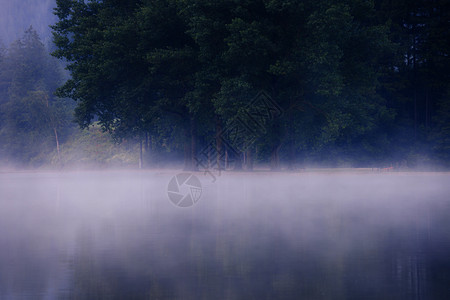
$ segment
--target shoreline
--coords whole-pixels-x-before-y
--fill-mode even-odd
[[[436,170],[406,169],[396,170],[394,169],[386,170],[378,168],[304,168],[296,170],[278,170],[274,171],[267,169],[254,169],[253,171],[243,170],[227,170],[220,173],[216,170],[210,172],[217,177],[235,175],[241,175],[264,176],[269,175],[273,176],[282,175],[352,175],[390,175],[427,174],[431,175],[436,174],[450,174],[450,170]],[[199,175],[209,176],[207,172],[203,170],[193,171],[189,171],[178,168],[136,169],[138,168],[106,168],[96,169],[83,168],[79,169],[0,169],[0,174],[51,174],[96,173],[112,173],[110,174],[125,173],[169,174],[178,173],[193,173]]]

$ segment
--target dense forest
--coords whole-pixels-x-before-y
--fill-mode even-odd
[[[46,48],[32,28],[26,31],[24,37],[2,50],[0,58],[0,155],[5,159],[29,165],[49,164],[59,166],[82,157],[60,151],[60,145],[76,149],[87,129],[101,137],[107,131],[116,142],[127,146],[108,152],[111,157],[123,153],[127,158],[118,161],[138,162],[130,158],[132,153],[138,157],[140,167],[159,167],[173,161],[183,161],[185,169],[251,169],[255,166],[264,166],[276,170],[284,168],[293,169],[309,165],[412,168],[426,165],[448,167],[450,162],[450,17],[450,3],[442,0],[379,0],[291,1],[273,0],[221,1],[187,0],[96,1],[58,0],[55,12],[58,21],[53,25],[54,45]],[[82,133],[73,126],[72,118],[83,129]],[[101,148],[111,147],[106,141]],[[69,74],[64,73],[61,66],[65,66]]]
[[[116,165],[137,163],[137,159],[133,159],[132,153],[136,151],[136,145],[123,145],[119,147],[114,145],[113,141],[96,126],[87,131],[79,131],[73,121],[74,100],[56,97],[54,93],[58,86],[62,85],[67,78],[63,65],[55,58],[50,56],[49,51],[44,45],[34,29],[30,27],[21,38],[12,43],[8,49],[1,49],[0,58],[0,166],[25,168],[30,167],[59,167],[66,166],[71,167],[83,165],[102,165],[109,164]]]

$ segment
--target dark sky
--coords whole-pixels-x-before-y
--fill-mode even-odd
[[[56,5],[56,0],[0,0],[0,43],[6,46],[21,37],[26,29],[31,25],[32,25],[41,37],[42,41],[46,44],[50,41],[50,33],[51,29],[48,26],[56,21],[56,18],[53,14],[53,9]]]

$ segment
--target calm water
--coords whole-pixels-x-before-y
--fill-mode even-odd
[[[450,174],[292,174],[288,175],[264,174],[224,174],[213,184],[209,178],[197,173],[203,188],[202,195],[195,207],[178,208],[168,200],[167,186],[174,173],[138,172],[86,172],[82,173],[0,173],[0,299],[450,299]]]

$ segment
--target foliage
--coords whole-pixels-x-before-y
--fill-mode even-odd
[[[448,94],[450,78],[448,17],[449,5],[445,1],[363,0],[314,1],[254,0],[243,1],[167,0],[140,0],[124,1],[102,0],[57,0],[56,15],[59,21],[52,26],[55,46],[53,55],[65,61],[70,77],[57,91],[58,98],[50,96],[61,76],[52,77],[50,60],[41,59],[26,61],[26,57],[42,57],[45,50],[31,32],[0,56],[3,71],[0,77],[0,95],[3,117],[0,126],[14,149],[32,148],[27,144],[13,143],[15,133],[44,140],[40,135],[49,133],[51,128],[61,130],[70,118],[59,110],[68,111],[62,99],[71,98],[76,101],[75,120],[84,129],[94,122],[113,135],[114,141],[137,141],[145,158],[153,163],[184,157],[186,169],[195,169],[198,152],[216,139],[217,152],[228,150],[221,141],[227,139],[227,130],[239,115],[245,124],[253,121],[245,112],[257,93],[263,89],[284,110],[282,116],[264,123],[264,129],[251,136],[247,133],[239,133],[247,148],[235,157],[236,167],[245,159],[250,170],[253,159],[269,164],[275,170],[285,163],[290,167],[308,163],[342,164],[357,166],[396,164],[413,157],[432,156],[435,161],[448,161]],[[41,118],[30,120],[20,107],[26,107]],[[25,61],[21,73],[17,61]],[[49,100],[48,110],[43,105],[47,96]],[[24,154],[28,159],[35,154]]]
[[[34,29],[30,27],[21,39],[14,42],[7,50],[0,67],[1,99],[0,105],[2,121],[0,125],[0,136],[1,140],[0,151],[2,155],[2,160],[10,161],[25,165],[29,164],[38,166],[46,161],[45,157],[49,154],[58,143],[63,142],[70,130],[70,121],[73,108],[69,100],[54,97],[52,93],[60,82],[61,74],[56,61],[49,55]]]
[[[110,135],[104,132],[98,124],[94,124],[87,129],[75,131],[61,147],[61,166],[65,168],[81,168],[129,167],[136,166],[138,161],[137,148],[136,142],[129,141],[125,141],[119,145],[113,141]],[[59,159],[55,150],[50,156],[53,163],[57,163]]]

